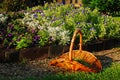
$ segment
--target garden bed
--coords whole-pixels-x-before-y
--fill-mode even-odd
[[[37,58],[42,58],[58,56],[60,54],[65,52],[69,50],[69,45],[67,46],[58,46],[59,45],[63,45],[70,44],[70,40],[74,31],[76,28],[80,28],[82,33],[83,33],[83,44],[87,45],[83,45],[83,49],[89,51],[97,51],[101,50],[108,49],[112,46],[113,47],[120,42],[119,38],[120,38],[119,34],[120,34],[119,28],[120,26],[119,22],[116,21],[110,16],[102,14],[96,9],[92,10],[89,8],[85,8],[81,6],[81,7],[76,9],[71,5],[49,4],[51,5],[46,4],[43,6],[37,6],[24,11],[22,11],[15,13],[1,13],[0,16],[0,28],[1,26],[0,33],[0,45],[1,43],[0,47],[0,61],[2,62],[13,61],[18,61],[24,59],[33,60]],[[78,45],[76,45],[74,49],[78,49]],[[76,41],[77,43],[78,39],[78,37]],[[50,45],[54,44],[51,46],[47,46]],[[11,48],[15,48],[16,49],[11,49]],[[56,45],[56,46],[52,46],[54,45]],[[112,40],[107,40],[110,39]],[[42,47],[45,46],[47,47]],[[43,48],[38,48],[41,47]]]

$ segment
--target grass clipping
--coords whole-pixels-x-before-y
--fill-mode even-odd
[[[73,60],[78,62],[84,65],[85,66],[90,67],[88,68],[92,68],[92,65],[89,63],[81,59],[75,58]]]

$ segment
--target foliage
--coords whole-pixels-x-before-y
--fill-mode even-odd
[[[9,12],[13,11],[14,12],[19,11],[24,9],[24,10],[28,8],[29,7],[37,6],[38,5],[42,5],[42,6],[46,3],[50,3],[54,1],[55,0],[34,0],[36,1],[32,0],[0,0],[0,12]]]
[[[85,7],[87,8],[81,7],[76,9],[71,5],[55,4],[53,3],[49,5],[47,4],[45,4],[42,8],[41,6],[37,6],[32,8],[30,8],[25,11],[20,12],[16,13],[9,13],[9,17],[10,21],[7,27],[4,31],[1,31],[2,34],[4,34],[4,38],[2,39],[5,47],[11,48],[14,47],[18,49],[22,48],[38,46],[41,47],[53,44],[56,45],[65,45],[70,43],[70,38],[71,40],[74,31],[76,27],[81,29],[81,30],[83,34],[83,43],[86,44],[89,42],[96,40],[109,39],[120,38],[120,31],[119,26],[120,28],[120,23],[115,21],[114,20],[111,16],[105,15],[100,13],[97,9],[91,10],[92,9]],[[16,14],[16,16],[15,17],[12,15]]]
[[[11,22],[13,20],[20,19],[18,18],[23,18],[24,16],[24,12],[26,11],[22,10],[21,11],[15,12],[8,12],[7,15],[8,13],[8,18],[9,20],[7,21]]]
[[[44,28],[47,29],[54,27],[55,30],[55,27],[59,27],[63,29],[64,30],[69,30],[70,36],[72,38],[73,33],[76,27],[77,27],[81,28],[83,35],[83,42],[85,43],[92,40],[104,39],[113,38],[120,38],[119,34],[120,32],[119,27],[120,27],[119,23],[115,22],[111,16],[105,15],[104,14],[102,15],[97,9],[91,10],[88,8],[81,7],[77,9],[73,9],[75,8],[71,5],[62,5],[55,3],[57,4],[49,4],[51,5],[45,4],[43,8],[39,7],[37,8],[36,6],[36,10],[30,9],[33,11],[30,13],[26,13],[27,15],[26,14],[22,21],[22,22],[30,26],[33,28],[44,29]],[[115,29],[111,29],[112,26]],[[34,23],[34,27],[31,26],[33,26],[32,24]],[[114,33],[112,32],[113,30],[114,32]],[[29,18],[28,16],[29,14]],[[57,41],[59,41],[58,39]],[[33,18],[34,17],[36,18]],[[33,20],[30,20],[31,19]],[[47,25],[47,28],[46,27]],[[53,31],[54,33],[54,30]],[[57,33],[57,30],[56,31]]]
[[[120,1],[118,0],[82,0],[84,5],[87,6],[88,6],[92,9],[98,8],[102,13],[109,14],[115,16],[120,16]]]
[[[119,21],[120,23],[120,17],[113,17],[115,21]]]
[[[8,24],[6,31],[5,37],[3,41],[4,45],[6,48],[11,48],[9,47],[13,48],[15,45],[17,49],[22,47],[23,48],[29,46],[27,44],[29,43],[27,41],[31,39],[26,40],[28,39],[25,39],[29,37],[29,38],[31,37],[27,35],[26,31],[26,27],[25,27],[21,24],[20,24],[18,20],[16,20],[14,21],[13,22]]]
[[[2,7],[4,10],[5,11],[17,11],[23,9],[25,9],[27,6],[27,2],[26,4],[27,0],[21,0],[23,1],[19,0],[4,0],[3,3]]]
[[[1,1],[0,8],[4,10],[3,11],[7,12],[12,11],[17,11],[25,9],[27,9],[27,7],[32,7],[36,5],[43,4],[42,2],[44,1],[38,0],[35,1],[31,0],[3,0],[5,1]]]
[[[82,0],[82,3],[85,4],[83,5],[87,7],[90,3],[92,0]]]
[[[101,10],[99,11],[105,12],[109,12],[114,15],[116,14],[116,15],[120,15],[120,1],[118,0],[109,0],[105,1],[101,0],[98,0],[97,4],[98,2],[97,7]],[[103,5],[104,4],[106,5]],[[118,13],[119,14],[117,14],[117,13]]]
[[[6,26],[8,18],[8,15],[0,13],[0,42],[1,44],[5,36],[6,32]]]
[[[42,10],[38,10],[32,13],[25,13],[25,17],[21,20],[24,25],[28,25],[27,26],[29,30],[33,30],[38,32],[38,36],[39,34],[41,39],[40,42],[41,44],[41,41],[43,45],[44,43],[42,42],[46,41],[44,42],[46,43],[48,39],[52,40],[52,42],[56,42],[54,43],[58,42],[58,44],[66,45],[64,44],[68,43],[69,39],[69,32],[68,31],[61,28],[60,29],[60,25],[59,27],[57,23],[55,27],[54,24],[55,26],[54,22],[53,25],[50,19],[49,21],[49,17],[45,16],[45,15]]]
[[[54,45],[60,44],[58,45],[63,45],[67,44],[70,40],[69,36],[69,32],[68,31],[56,26],[55,28],[50,26],[50,24],[49,23],[44,21],[44,20],[42,21],[43,17],[43,13],[38,14],[40,13],[37,11],[38,12],[34,11],[36,12],[28,12],[24,14],[23,19],[22,17],[18,17],[14,18],[13,19],[11,15],[10,18],[12,18],[12,22],[11,22],[8,24],[6,33],[4,39],[3,38],[4,47],[9,48],[11,48],[16,47],[14,48],[19,49],[29,47],[38,46],[40,47],[45,46],[51,44],[56,44]],[[42,23],[40,22],[44,22],[44,24],[40,24]],[[16,19],[17,18],[19,19]]]

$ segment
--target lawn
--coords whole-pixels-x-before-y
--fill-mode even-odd
[[[120,21],[120,17],[114,17],[114,20],[119,21]]]
[[[81,72],[71,73],[63,74],[51,75],[53,76],[49,75],[48,76],[43,78],[43,80],[119,80],[120,79],[119,74],[120,76],[120,64],[116,63],[117,64],[113,63],[110,67],[110,68],[105,69],[101,72],[96,74],[92,73],[85,73]]]
[[[45,75],[43,78],[39,77],[27,77],[23,79],[24,78],[18,80],[120,80],[120,75],[119,77],[120,73],[120,64],[118,63],[112,63],[110,67],[103,70],[102,72],[98,73],[90,73],[78,72],[64,73],[61,74],[61,73],[53,75]],[[15,80],[19,78],[11,77],[13,78],[9,78],[9,80]],[[8,80],[8,78],[7,78],[3,77],[5,78],[0,78],[0,80]]]

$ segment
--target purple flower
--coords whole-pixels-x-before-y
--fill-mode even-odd
[[[49,38],[49,41],[53,41],[53,39],[51,35]]]
[[[32,29],[32,33],[35,33],[35,31],[36,30]]]
[[[35,19],[36,18],[39,16],[36,14],[33,15]]]
[[[12,37],[12,34],[10,33],[9,32],[8,37]]]
[[[82,5],[83,4],[80,4],[80,8]]]
[[[9,47],[11,46],[7,46],[7,49],[11,48]]]
[[[10,31],[11,30],[15,27],[11,24],[9,24]]]
[[[82,9],[82,13],[84,14],[84,9]]]
[[[40,38],[41,37],[37,35],[34,37],[34,41],[38,41]]]
[[[74,4],[71,4],[71,7],[74,7]]]
[[[33,12],[39,12],[40,13],[44,11],[37,9]]]
[[[17,41],[20,41],[21,39],[22,38],[18,38]]]

